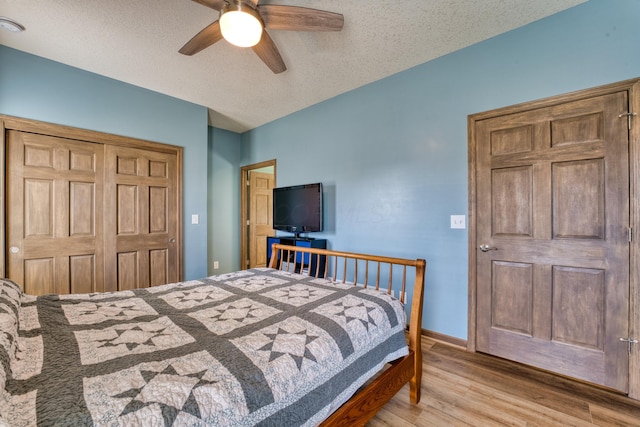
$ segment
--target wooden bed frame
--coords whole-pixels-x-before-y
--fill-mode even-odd
[[[422,259],[406,259],[285,245],[274,243],[272,247],[272,252],[269,267],[316,277],[323,277],[338,282],[379,289],[398,296],[401,302],[405,304],[405,292],[407,269],[415,268],[415,278],[413,282],[413,293],[409,324],[408,338],[409,354],[390,363],[391,365],[319,425],[324,427],[333,426],[354,426],[363,425],[408,382],[410,386],[410,401],[414,404],[419,403],[422,371],[422,356],[421,341],[423,296],[426,261]],[[401,284],[398,285],[393,273],[394,266],[398,266],[402,274]],[[389,276],[386,283],[381,283],[381,272]]]

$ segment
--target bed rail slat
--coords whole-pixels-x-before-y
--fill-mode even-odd
[[[369,261],[367,260],[365,260],[365,272],[364,287],[366,288],[368,284],[369,268]]]
[[[354,284],[358,282],[358,261],[356,260],[354,260],[355,267],[354,268],[354,275],[353,282]],[[364,286],[366,289],[366,284]]]
[[[405,298],[406,284],[406,280],[407,266],[404,266],[403,271],[402,285],[401,288],[400,298],[399,298],[402,303],[405,303]]]
[[[343,284],[346,283],[347,265],[347,258],[345,257],[343,257],[343,265],[344,265],[342,277],[342,282]]]

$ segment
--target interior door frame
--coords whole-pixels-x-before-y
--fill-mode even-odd
[[[240,270],[244,270],[248,268],[246,264],[249,254],[249,248],[247,242],[248,236],[247,227],[247,223],[249,220],[249,212],[247,200],[248,194],[249,172],[252,170],[273,166],[274,184],[274,188],[277,184],[277,176],[276,159],[275,159],[265,161],[244,166],[241,167],[240,172]]]
[[[630,247],[630,260],[629,333],[632,338],[640,341],[640,172],[640,101],[640,77],[615,83],[569,93],[474,114],[468,116],[468,201],[469,205],[468,218],[468,261],[468,329],[467,350],[472,352],[476,351],[477,293],[476,269],[477,255],[477,241],[476,232],[477,228],[476,159],[477,155],[475,127],[477,121],[519,112],[542,108],[573,101],[624,91],[628,92],[630,112],[636,116],[630,116],[629,145],[629,169],[630,187],[629,192],[630,226],[634,232]],[[640,343],[633,346],[629,358],[629,397],[640,401]]]
[[[10,116],[0,115],[0,277],[6,277],[6,131],[11,130],[33,133],[57,137],[98,144],[136,148],[176,155],[177,163],[177,219],[178,223],[176,241],[178,250],[177,269],[179,277],[179,282],[183,280],[183,152],[183,147],[89,130]]]

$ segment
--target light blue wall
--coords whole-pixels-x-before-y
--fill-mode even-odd
[[[240,210],[240,175],[241,149],[241,136],[236,133],[210,127],[209,132],[209,227],[209,263],[208,268],[209,274],[225,273],[240,270],[240,230],[239,226]],[[213,266],[214,261],[219,261],[219,269],[214,271]]]
[[[467,339],[468,263],[467,231],[449,229],[449,215],[467,213],[467,116],[482,111],[640,76],[640,0],[592,0],[585,4],[358,89],[243,134],[243,163],[248,164],[274,158],[278,161],[277,178],[279,186],[323,181],[325,188],[325,232],[316,236],[329,238],[331,248],[406,257],[423,257],[428,261],[423,328],[463,339]]]
[[[0,45],[0,114],[26,118],[165,143],[184,147],[183,195],[184,199],[184,279],[203,277],[207,274],[207,154],[208,146],[207,109],[203,107],[25,53]],[[191,214],[200,214],[200,225],[191,225]]]
[[[640,0],[592,0],[580,6],[372,84],[294,114],[239,136],[230,132],[207,128],[206,108],[0,46],[0,113],[177,145],[185,147],[184,192],[185,279],[207,275],[207,261],[219,260],[223,271],[239,268],[239,166],[276,158],[278,163],[278,186],[320,181],[325,185],[325,232],[319,235],[329,239],[331,248],[428,259],[428,266],[424,328],[460,338],[467,336],[467,232],[449,229],[449,215],[467,213],[467,115],[494,108],[640,76]],[[189,224],[193,213],[200,214],[200,225]]]

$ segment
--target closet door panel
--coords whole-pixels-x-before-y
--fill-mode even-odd
[[[106,289],[111,291],[137,288],[178,281],[179,277],[178,264],[178,221],[177,156],[172,153],[165,153],[134,148],[108,146],[106,150],[106,173],[105,198],[106,213],[105,225],[107,246],[116,249],[106,256],[107,273],[105,279]]]
[[[102,193],[103,179],[103,146],[50,136],[11,130],[6,132],[6,144],[7,212],[6,221],[7,243],[7,276],[23,286],[25,292],[36,295],[51,293],[94,292],[103,290],[103,260],[104,244],[102,230],[102,199],[96,196]]]

